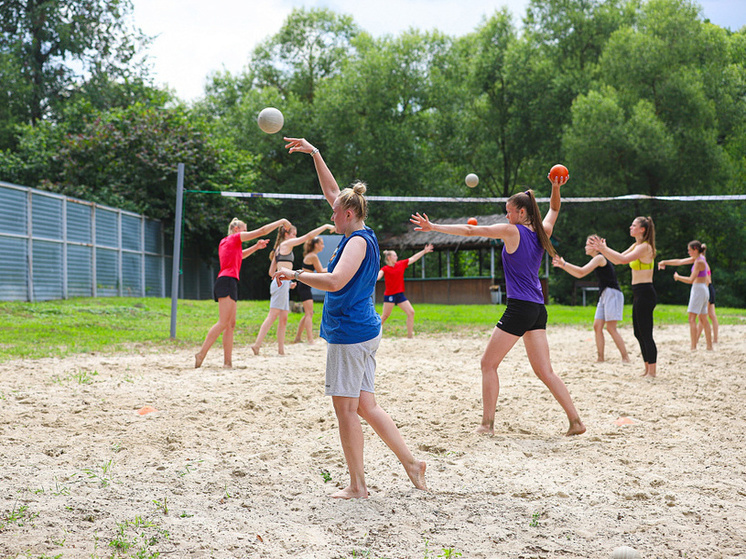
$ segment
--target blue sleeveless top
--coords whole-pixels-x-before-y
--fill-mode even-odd
[[[544,304],[544,298],[538,274],[544,252],[544,248],[541,245],[535,232],[522,225],[518,224],[517,226],[520,236],[519,246],[514,253],[509,254],[503,245],[502,259],[506,283],[506,292],[508,298]]]
[[[343,237],[328,264],[328,271],[333,272],[341,257],[347,243],[355,236],[361,236],[367,243],[366,254],[359,268],[351,279],[341,290],[334,292],[326,292],[323,309],[320,334],[328,343],[339,344],[353,344],[368,341],[378,336],[381,330],[381,317],[376,313],[373,301],[373,295],[380,266],[380,251],[376,236],[372,229],[366,226],[363,230],[355,231],[348,237]]]

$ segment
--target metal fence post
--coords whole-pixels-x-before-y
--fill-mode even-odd
[[[181,233],[183,198],[184,164],[179,162],[177,173],[176,204],[174,231],[174,248],[172,266],[171,313],[170,336],[173,340],[176,336],[176,324],[178,295],[179,277],[179,268],[181,245]]]

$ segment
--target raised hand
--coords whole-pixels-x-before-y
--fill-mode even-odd
[[[409,221],[416,225],[415,230],[425,232],[433,230],[432,224],[428,218],[427,214],[420,214],[418,211],[416,214],[412,214]]]

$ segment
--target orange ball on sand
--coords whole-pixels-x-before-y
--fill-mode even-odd
[[[472,217],[468,219],[467,222],[470,225],[477,225],[478,223],[477,219],[473,217]]]
[[[549,177],[551,180],[555,180],[557,178],[567,178],[569,175],[569,171],[564,165],[558,164],[550,168]]]

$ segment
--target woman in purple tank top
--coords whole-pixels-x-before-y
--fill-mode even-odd
[[[674,273],[674,280],[692,285],[691,289],[688,309],[688,317],[690,328],[691,348],[692,352],[697,349],[698,340],[704,330],[707,350],[713,350],[713,343],[717,343],[718,324],[715,312],[714,297],[711,280],[711,269],[705,257],[706,245],[697,240],[692,240],[687,247],[689,257],[680,259],[670,259],[659,261],[658,270],[664,270],[667,265],[672,266],[692,265],[689,276],[684,276]],[[712,331],[708,320],[708,316],[713,322]],[[699,318],[699,325],[696,324]]]
[[[563,380],[552,369],[546,332],[547,315],[538,273],[545,249],[552,255],[556,254],[549,240],[560,209],[560,187],[568,181],[565,177],[553,180],[549,211],[543,221],[532,190],[516,194],[509,198],[506,205],[508,222],[489,226],[459,225],[444,225],[431,222],[426,214],[415,213],[410,220],[418,231],[433,231],[462,236],[478,236],[502,239],[504,244],[502,258],[506,281],[507,308],[494,329],[481,359],[483,407],[482,421],[476,432],[490,435],[494,434],[494,422],[499,389],[498,366],[521,336],[530,362],[535,373],[549,389],[568,417],[569,428],[565,435],[579,435],[586,431]]]

